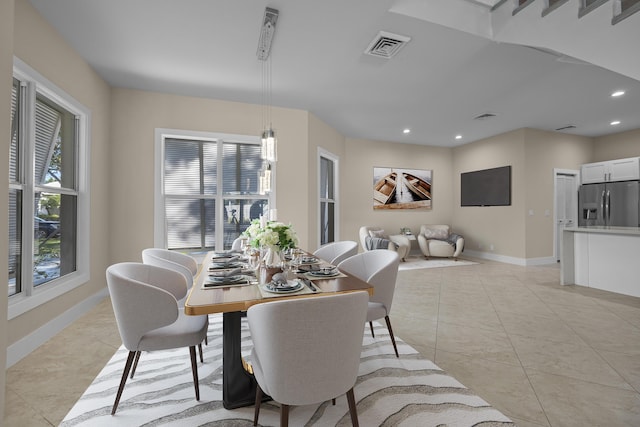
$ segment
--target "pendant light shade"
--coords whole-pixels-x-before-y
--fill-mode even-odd
[[[258,176],[259,194],[264,195],[271,191],[271,166],[267,163],[265,167],[264,167],[258,172]]]
[[[277,162],[277,143],[275,134],[274,130],[270,128],[262,132],[261,147],[261,158],[269,162]]]

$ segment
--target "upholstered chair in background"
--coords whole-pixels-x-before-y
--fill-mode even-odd
[[[410,240],[405,236],[400,234],[396,235],[389,235],[386,231],[379,227],[375,226],[362,226],[359,230],[359,236],[361,245],[364,251],[368,251],[374,249],[386,249],[394,251],[398,253],[400,259],[404,261],[405,258],[409,253],[411,246]],[[388,241],[384,248],[371,248],[367,243],[372,241],[369,239],[374,239],[376,238],[386,240]]]
[[[464,239],[462,236],[452,233],[448,225],[421,225],[420,232],[417,238],[420,249],[423,254],[426,258],[433,257],[453,257],[455,260],[460,255],[464,248]]]

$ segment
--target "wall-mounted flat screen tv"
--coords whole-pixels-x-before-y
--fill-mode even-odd
[[[461,206],[507,206],[511,205],[511,166],[506,166],[489,169],[461,173]]]

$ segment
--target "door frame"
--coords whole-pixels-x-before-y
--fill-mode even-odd
[[[558,235],[558,212],[557,199],[558,195],[557,180],[557,176],[573,176],[576,178],[575,185],[575,189],[576,195],[575,202],[576,222],[575,226],[577,226],[578,214],[578,199],[577,195],[581,181],[580,178],[580,170],[554,168],[553,185],[554,183],[553,205],[554,203],[553,216],[553,259],[557,261],[559,260],[559,255],[557,252],[558,244],[558,240],[563,237]]]

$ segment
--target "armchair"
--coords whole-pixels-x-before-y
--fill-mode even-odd
[[[359,231],[359,236],[361,245],[364,251],[369,251],[367,241],[369,237],[379,237],[390,241],[386,249],[392,250],[398,253],[398,255],[403,262],[411,249],[411,241],[405,235],[387,235],[382,228],[374,226],[362,226]]]
[[[457,234],[451,232],[449,225],[421,225],[420,232],[417,237],[419,246],[421,251],[426,258],[432,257],[452,257],[456,259],[464,249],[464,238]]]

